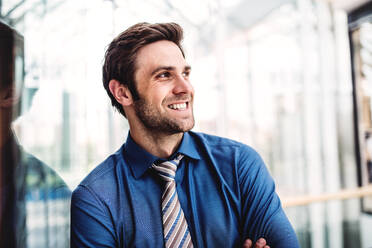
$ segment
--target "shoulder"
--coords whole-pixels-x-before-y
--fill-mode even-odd
[[[22,163],[27,165],[27,174],[37,176],[41,182],[42,181],[47,182],[48,180],[52,178],[54,182],[61,183],[59,184],[64,184],[63,180],[60,177],[57,173],[57,172],[41,161],[37,158],[30,154],[26,153],[25,153],[23,157],[23,161]]]
[[[36,184],[40,185],[44,184],[53,183],[54,187],[67,187],[64,181],[63,180],[54,169],[53,169],[37,158],[30,154],[25,152],[22,157],[22,165],[26,167],[27,169],[27,175],[28,177],[32,177],[32,180],[28,180],[28,184]]]
[[[206,155],[214,161],[217,166],[225,168],[234,167],[239,176],[248,175],[246,174],[252,175],[257,174],[259,170],[266,169],[266,167],[262,159],[256,150],[249,146],[240,142],[227,138],[201,133],[189,132],[190,136],[194,139],[196,145],[202,154]]]
[[[250,160],[260,159],[259,154],[250,146],[240,142],[231,139],[213,135],[197,132],[189,132],[190,136],[194,139],[199,149],[200,148],[204,147],[212,152],[219,152],[223,153],[227,156],[236,155],[239,160],[243,160],[252,159]]]
[[[80,185],[87,187],[93,186],[94,185],[107,178],[112,178],[114,176],[115,170],[123,161],[122,160],[122,149],[121,147],[118,151],[108,157],[102,162],[98,165],[81,181]]]
[[[37,158],[30,154],[26,152],[22,152],[22,162],[17,172],[19,175],[24,169],[24,174],[25,178],[27,199],[50,198],[54,199],[59,198],[70,198],[71,192],[69,188],[62,178],[58,174],[55,170],[50,167]]]
[[[190,131],[189,134],[192,138],[205,144],[205,145],[212,146],[234,146],[238,147],[243,145],[245,145],[237,141],[231,139],[218,136],[204,133],[200,132],[194,132]]]
[[[220,176],[228,183],[235,182],[239,185],[241,190],[248,190],[257,189],[263,185],[269,185],[272,180],[266,167],[266,166],[261,157],[256,150],[249,146],[240,142],[226,138],[200,133],[190,133],[194,140],[204,160],[211,166],[218,171]]]

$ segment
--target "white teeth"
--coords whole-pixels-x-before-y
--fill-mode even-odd
[[[183,104],[172,104],[168,106],[172,109],[178,110],[182,110],[186,109],[186,103],[181,103]]]

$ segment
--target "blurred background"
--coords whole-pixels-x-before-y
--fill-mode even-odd
[[[101,69],[106,46],[119,33],[137,22],[178,22],[184,29],[186,58],[193,68],[192,82],[196,92],[194,108],[196,123],[194,130],[232,138],[254,147],[262,156],[275,180],[286,212],[295,229],[302,247],[372,247],[372,99],[372,1],[360,0],[192,0],[186,1],[174,0],[0,0],[0,20],[16,30],[24,37],[23,52],[15,63],[15,73],[23,83],[21,116],[14,121],[12,126],[19,143],[25,150],[53,169],[73,189],[90,171],[110,154],[117,150],[125,140],[129,124],[111,106],[101,81]],[[27,228],[31,230],[47,224],[27,221]],[[25,211],[36,212],[39,204],[34,200]],[[50,248],[50,238],[43,245]],[[37,237],[43,239],[50,234],[46,233]]]

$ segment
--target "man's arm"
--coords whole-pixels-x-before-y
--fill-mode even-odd
[[[111,219],[108,219],[110,215],[99,198],[92,192],[88,189],[82,186],[78,186],[78,188],[73,192],[71,202],[71,247],[117,247],[114,230]]]
[[[245,237],[255,241],[261,238],[266,239],[268,246],[275,248],[297,248],[299,245],[296,235],[283,210],[278,196],[275,192],[275,184],[260,156],[252,149],[248,147],[244,147],[241,154],[239,169],[239,179],[241,191],[243,230]]]

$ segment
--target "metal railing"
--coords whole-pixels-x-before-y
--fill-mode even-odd
[[[367,185],[369,186],[365,186],[353,189],[349,189],[341,190],[337,192],[319,194],[293,197],[281,197],[283,207],[293,207],[298,206],[307,205],[312,203],[321,202],[336,200],[343,200],[347,199],[364,197],[368,196],[372,196],[372,185]]]

